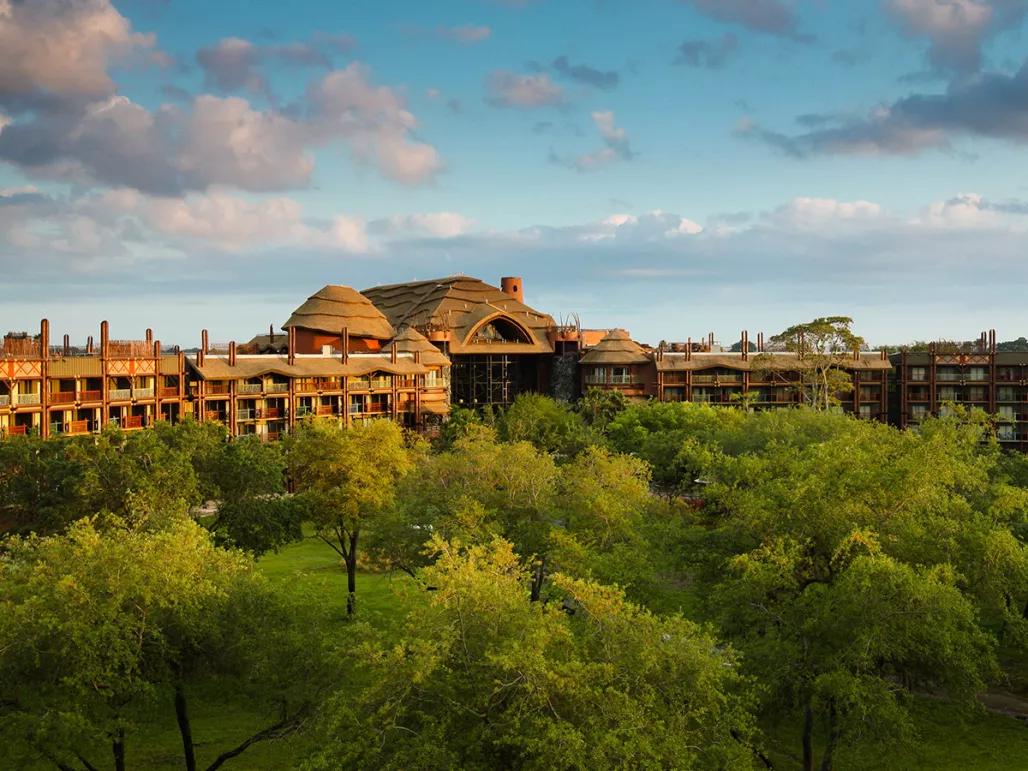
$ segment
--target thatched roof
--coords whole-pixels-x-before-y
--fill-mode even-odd
[[[393,340],[398,353],[411,353],[420,352],[420,359],[423,364],[435,366],[449,366],[450,360],[422,334],[412,327],[406,325]]]
[[[744,361],[741,353],[697,353],[692,354],[689,360],[684,353],[665,353],[656,362],[658,371],[695,371],[722,368],[744,371],[792,371],[809,368],[809,362],[799,359],[795,353],[787,352],[779,352],[759,354],[751,352]],[[880,353],[861,353],[859,359],[855,359],[851,356],[839,356],[838,366],[847,370],[872,371],[891,370],[893,364],[887,359],[882,359]]]
[[[337,334],[345,327],[351,336],[390,340],[396,332],[383,313],[366,297],[350,287],[335,285],[327,285],[311,296],[301,306],[296,309],[284,325],[284,329],[295,327]]]
[[[187,358],[188,366],[206,380],[221,380],[244,379],[270,374],[276,374],[293,378],[346,376],[357,377],[379,371],[390,374],[408,375],[423,374],[427,372],[425,365],[416,363],[406,356],[393,363],[388,355],[362,356],[351,355],[345,365],[336,357],[297,357],[291,366],[288,362],[288,357],[276,355],[237,356],[236,365],[230,365],[227,357],[216,357],[208,355],[203,366],[198,366],[193,358]]]
[[[588,365],[605,364],[645,364],[650,363],[652,359],[639,344],[632,340],[628,332],[622,329],[613,329],[600,342],[591,348],[583,355],[581,362]]]
[[[553,346],[548,333],[556,326],[553,318],[522,303],[495,287],[475,278],[464,276],[453,276],[432,280],[374,287],[363,291],[364,295],[375,304],[395,327],[410,326],[431,337],[436,333],[448,340],[450,353],[552,353]],[[521,341],[474,339],[480,329],[498,320],[524,333]]]

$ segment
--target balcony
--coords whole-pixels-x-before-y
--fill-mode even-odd
[[[250,408],[246,408],[242,409],[237,409],[237,420],[240,421],[248,420],[252,420],[256,419],[257,410]]]
[[[331,405],[319,405],[316,409],[316,414],[319,416],[331,416],[336,414],[336,410],[335,406]]]
[[[297,418],[300,418],[312,415],[314,413],[313,409],[309,406],[301,405],[296,407],[295,414]]]
[[[70,421],[66,427],[66,433],[69,435],[79,435],[89,433],[90,429],[90,421],[86,420]]]
[[[953,382],[965,379],[964,373],[942,372],[937,372],[936,377],[936,381],[949,382]]]
[[[12,436],[16,436],[18,435],[22,436],[27,435],[29,431],[27,426],[23,425],[11,425],[7,430],[8,435]]]
[[[288,392],[289,388],[289,383],[271,383],[266,386],[265,391],[268,393],[283,393]]]
[[[392,389],[392,378],[388,377],[377,377],[371,379],[371,388],[380,390],[385,389]]]
[[[134,398],[139,399],[150,399],[154,398],[155,390],[154,388],[136,388],[132,390]]]
[[[337,391],[342,389],[341,384],[336,379],[316,379],[314,382],[314,388],[318,391]]]
[[[52,404],[57,404],[74,403],[76,400],[76,391],[57,391],[55,392],[51,392],[49,396],[49,402]]]
[[[230,385],[226,383],[206,382],[204,391],[205,395],[226,395],[230,393]]]
[[[109,401],[129,401],[132,396],[132,390],[130,389],[113,389],[108,392],[108,397]]]
[[[216,410],[211,411],[205,411],[204,415],[204,419],[210,421],[214,421],[224,423],[226,419],[226,414]]]
[[[144,425],[144,416],[137,416],[129,415],[131,416],[126,416],[121,419],[120,424],[123,429],[131,429],[142,428]]]
[[[260,417],[264,419],[277,419],[283,417],[283,410],[280,408],[267,408],[260,413]]]
[[[0,395],[0,407],[5,407],[10,405],[10,395]]]
[[[610,382],[615,385],[635,385],[637,384],[631,375],[612,375]]]
[[[78,400],[80,403],[89,402],[102,402],[102,391],[98,390],[89,390],[85,391],[79,391]]]
[[[34,406],[40,404],[40,395],[37,393],[18,393],[16,400],[16,405],[21,406]]]
[[[162,399],[167,398],[177,398],[179,394],[179,390],[177,386],[171,387],[162,387],[159,392]]]
[[[259,383],[240,383],[237,387],[237,393],[242,394],[258,394],[262,393],[263,385]]]

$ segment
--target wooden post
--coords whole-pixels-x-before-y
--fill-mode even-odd
[[[40,399],[41,416],[40,435],[44,438],[48,438],[50,424],[48,408],[49,408],[48,388],[49,382],[49,323],[47,319],[42,319],[40,323]]]
[[[102,402],[101,417],[101,426],[105,426],[109,420],[109,384],[108,380],[109,376],[109,323],[105,319],[101,324],[100,336],[101,356]]]

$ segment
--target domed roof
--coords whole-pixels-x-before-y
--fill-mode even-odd
[[[628,332],[622,329],[613,329],[596,345],[588,350],[582,357],[581,362],[585,364],[642,364],[651,362],[651,358],[639,344],[632,340]]]
[[[388,320],[364,295],[350,287],[338,285],[327,285],[311,296],[296,309],[284,325],[284,329],[294,327],[338,334],[345,326],[351,336],[390,340],[396,333]]]

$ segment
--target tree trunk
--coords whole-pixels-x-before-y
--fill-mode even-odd
[[[119,729],[112,742],[112,749],[116,771],[125,771],[125,756],[124,733],[124,729]]]
[[[833,702],[829,707],[829,736],[820,768],[820,771],[831,771],[833,760],[833,754],[839,738],[840,729],[838,724],[837,711]]]
[[[191,731],[191,726],[187,709],[187,704],[182,684],[176,681],[174,702],[177,721],[183,745],[184,758],[187,771],[196,771],[196,764],[194,746]]]
[[[813,771],[814,763],[812,740],[813,738],[813,727],[814,723],[812,706],[808,702],[804,709],[804,718],[802,738],[803,756],[803,767],[804,771]]]
[[[545,556],[536,563],[531,585],[530,601],[535,602],[539,600],[541,595],[541,591],[545,577],[546,561]]]
[[[356,576],[357,560],[358,532],[355,532],[349,536],[349,547],[346,559],[348,589],[347,604],[347,615],[352,616],[356,610]]]

